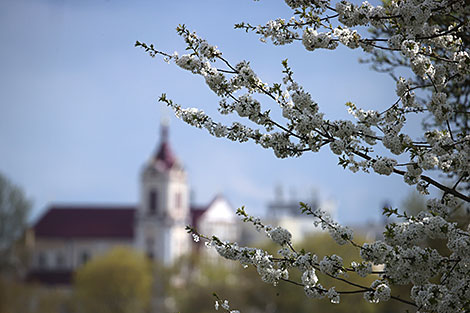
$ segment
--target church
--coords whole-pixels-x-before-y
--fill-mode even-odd
[[[140,174],[140,198],[136,206],[72,205],[51,205],[33,226],[31,233],[32,243],[31,267],[26,279],[30,280],[46,284],[70,284],[75,270],[89,260],[106,252],[116,246],[128,246],[146,254],[150,259],[165,265],[170,265],[183,255],[191,252],[194,247],[191,236],[185,232],[186,225],[192,225],[203,233],[214,234],[225,240],[236,241],[240,235],[240,226],[234,210],[222,195],[217,195],[207,206],[193,206],[190,202],[187,174],[182,164],[173,152],[169,140],[167,125],[162,125],[160,142],[153,156],[144,165]]]

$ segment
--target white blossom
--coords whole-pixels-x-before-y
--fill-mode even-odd
[[[278,226],[268,232],[269,235],[272,240],[276,243],[280,245],[290,244],[292,236],[290,232],[282,227]]]
[[[329,298],[331,303],[338,304],[340,303],[340,296],[337,291],[336,293],[335,287],[331,287],[328,291],[327,293],[327,297]]]
[[[376,173],[383,175],[390,175],[393,171],[394,167],[397,163],[396,160],[389,158],[384,157],[380,157],[373,163],[372,167]]]
[[[308,51],[319,49],[336,49],[339,43],[351,49],[361,47],[364,53],[380,58],[388,51],[395,53],[399,64],[408,70],[398,72],[394,88],[397,99],[386,99],[374,109],[366,109],[350,102],[346,104],[352,119],[326,119],[322,107],[300,83],[294,80],[294,73],[285,60],[282,83],[270,84],[264,82],[246,60],[233,65],[222,57],[221,51],[194,33],[179,29],[191,53],[167,55],[140,43],[152,56],[160,54],[181,68],[202,77],[211,91],[221,98],[218,109],[224,115],[236,114],[241,120],[249,120],[250,126],[236,120],[231,125],[218,122],[201,110],[194,108],[185,109],[163,96],[161,100],[174,109],[177,116],[190,125],[205,129],[212,135],[240,142],[252,141],[264,148],[271,149],[278,158],[297,157],[307,152],[317,152],[327,145],[341,165],[352,171],[376,172],[381,175],[402,175],[405,184],[416,185],[417,190],[428,197],[424,211],[410,216],[397,209],[389,209],[385,214],[396,215],[386,226],[383,239],[360,245],[354,242],[352,230],[336,222],[324,211],[302,205],[303,212],[312,217],[314,225],[322,227],[339,245],[350,244],[359,248],[361,260],[351,262],[351,268],[344,267],[341,256],[334,254],[321,260],[313,253],[294,249],[290,232],[283,228],[263,225],[258,217],[249,219],[258,230],[264,229],[271,240],[282,246],[275,256],[262,249],[247,247],[213,238],[205,243],[227,259],[237,261],[243,266],[254,266],[263,281],[274,285],[288,277],[291,270],[299,270],[306,297],[320,299],[326,297],[338,304],[340,292],[335,286],[324,288],[316,274],[318,270],[334,279],[347,279],[346,272],[351,271],[362,277],[374,276],[373,265],[382,268],[377,280],[363,290],[365,300],[374,303],[390,300],[393,285],[412,285],[410,299],[419,311],[443,313],[463,311],[470,297],[470,232],[451,219],[455,214],[469,209],[469,199],[461,186],[468,183],[470,168],[470,136],[452,120],[460,110],[453,101],[461,95],[449,88],[454,82],[461,83],[470,76],[470,55],[464,38],[469,32],[469,20],[458,12],[469,12],[470,6],[466,1],[394,0],[375,6],[364,1],[360,6],[345,0],[338,1],[333,5],[328,0],[284,0],[295,15],[288,20],[279,17],[257,27],[247,26],[265,41],[269,38],[275,45],[300,44]],[[425,114],[431,118],[427,131],[420,134],[408,133],[411,114],[421,117]],[[429,244],[429,239],[445,241],[448,251],[442,254]],[[232,313],[227,300],[217,300],[214,306]],[[363,31],[363,25],[377,29],[377,38]],[[445,192],[439,197],[429,196],[431,188]],[[208,237],[193,234],[193,240],[198,241]],[[263,96],[269,96],[270,106],[264,104]],[[454,181],[441,181],[444,176],[453,177]]]

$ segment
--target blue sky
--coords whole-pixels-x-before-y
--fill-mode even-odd
[[[389,77],[369,70],[368,66],[357,62],[362,52],[344,49],[309,52],[297,44],[281,47],[261,43],[256,35],[233,29],[233,24],[243,21],[259,24],[276,17],[290,18],[290,11],[283,1],[220,0],[142,1],[0,0],[0,171],[24,188],[27,194],[34,202],[33,216],[37,216],[49,203],[137,203],[139,173],[143,164],[153,152],[158,142],[161,107],[156,100],[163,93],[184,107],[199,107],[210,113],[216,114],[217,97],[206,87],[202,79],[158,59],[152,59],[133,46],[136,40],[153,43],[161,50],[183,52],[184,46],[174,29],[181,22],[221,49],[227,59],[234,63],[248,59],[261,78],[267,82],[281,82],[281,60],[288,58],[296,77],[312,95],[328,118],[348,118],[344,103],[351,100],[363,108],[384,108],[395,101],[394,84]],[[218,192],[224,193],[235,207],[246,205],[249,212],[260,213],[274,196],[275,185],[283,185],[286,191],[296,188],[298,197],[307,197],[313,188],[322,199],[336,202],[339,220],[347,224],[378,218],[380,209],[385,201],[398,206],[411,190],[399,177],[386,177],[373,174],[351,173],[337,166],[337,160],[328,149],[316,154],[307,154],[298,159],[277,160],[271,151],[263,150],[251,143],[239,144],[211,137],[204,131],[190,127],[171,116],[170,138],[174,149],[188,171],[191,185],[198,203],[207,203]]]

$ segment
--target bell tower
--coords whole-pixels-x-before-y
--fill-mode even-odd
[[[135,236],[136,246],[150,257],[167,265],[172,263],[183,254],[189,252],[190,246],[190,238],[185,230],[185,226],[190,223],[189,195],[186,172],[180,162],[172,151],[169,140],[169,130],[168,123],[162,122],[159,145],[151,158],[143,167],[140,178],[140,200],[136,214]]]

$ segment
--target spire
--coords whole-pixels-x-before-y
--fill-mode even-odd
[[[161,127],[160,131],[161,141],[162,143],[167,142],[168,142],[169,124],[169,118],[166,116],[162,116],[161,121]]]
[[[153,163],[158,167],[163,167],[163,169],[167,170],[173,167],[176,162],[176,158],[173,153],[169,141],[169,128],[168,124],[169,124],[167,119],[162,119],[160,133],[160,144],[153,159]]]

